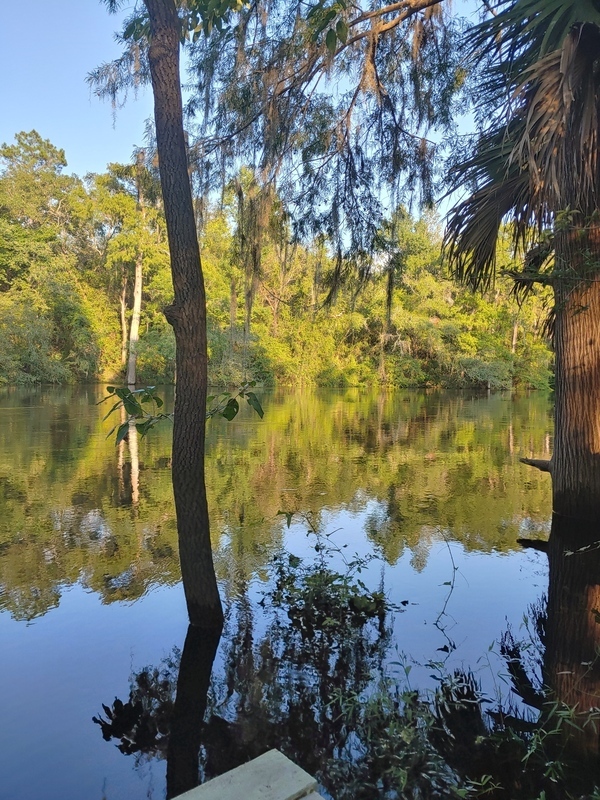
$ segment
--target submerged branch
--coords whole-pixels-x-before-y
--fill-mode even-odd
[[[518,538],[516,543],[525,549],[533,549],[540,552],[548,553],[549,542],[546,540],[526,538]]]
[[[520,462],[538,469],[541,471],[551,473],[552,471],[551,460],[547,459],[537,459],[521,458]]]

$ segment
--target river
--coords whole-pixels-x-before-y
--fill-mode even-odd
[[[265,594],[273,584],[273,560],[288,552],[303,559],[324,558],[341,575],[356,555],[365,562],[358,578],[371,590],[383,591],[397,610],[387,616],[385,646],[377,653],[377,670],[405,681],[409,664],[411,685],[430,686],[437,670],[472,669],[488,694],[504,692],[497,642],[508,626],[519,635],[524,618],[547,590],[547,557],[517,544],[519,538],[546,539],[550,529],[551,490],[548,476],[519,464],[520,456],[548,457],[552,446],[551,404],[548,396],[405,391],[384,393],[352,389],[341,391],[262,391],[263,420],[245,406],[235,421],[210,420],[207,437],[207,477],[215,564],[228,617],[214,665],[208,702],[213,741],[235,740],[238,760],[261,735],[256,720],[263,713],[265,730],[291,701],[276,693],[259,699],[267,683],[275,686],[285,644],[274,638],[272,602]],[[132,800],[164,797],[168,742],[160,729],[147,747],[125,755],[91,718],[104,718],[115,697],[126,700],[139,674],[155,675],[166,697],[154,697],[155,711],[171,703],[188,623],[178,567],[176,527],[170,487],[169,422],[142,440],[133,435],[117,448],[110,438],[102,387],[0,389],[0,799],[5,800]],[[204,743],[206,775],[232,765]],[[288,724],[285,735],[292,741],[295,734]],[[162,392],[169,404],[173,390]]]

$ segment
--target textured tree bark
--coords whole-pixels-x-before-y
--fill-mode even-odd
[[[590,720],[590,710],[600,708],[600,527],[594,523],[585,524],[554,515],[548,551],[549,561],[549,580],[544,667],[544,680],[558,701],[575,710],[575,727],[565,726],[565,745],[576,758],[596,763],[600,752],[600,731],[597,723]]]
[[[206,303],[184,136],[179,65],[179,23],[174,0],[144,0],[150,19],[149,61],[154,97],[156,133],[161,183],[167,228],[174,290],[174,303],[164,312],[175,333],[177,387],[174,418],[172,472],[182,576],[190,622],[194,625],[221,628],[223,616],[212,558],[204,469],[205,425],[207,377]]]
[[[591,228],[570,230],[556,235],[557,281],[555,287],[555,425],[554,451],[551,461],[553,484],[553,511],[575,518],[600,521],[600,275],[598,268],[600,261],[600,228]]]

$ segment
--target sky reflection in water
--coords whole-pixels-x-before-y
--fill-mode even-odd
[[[409,658],[416,662],[411,678],[417,685],[429,681],[428,661],[447,658],[443,648],[449,638],[457,647],[448,657],[448,669],[467,665],[477,670],[486,691],[494,691],[494,674],[485,662],[489,647],[511,623],[517,631],[526,608],[547,590],[547,558],[515,544],[520,535],[545,537],[549,528],[550,488],[549,479],[518,464],[519,456],[542,455],[550,449],[551,422],[548,398],[477,397],[411,392],[381,395],[354,391],[264,394],[265,420],[260,421],[247,410],[235,422],[211,421],[208,434],[208,485],[217,570],[227,604],[261,599],[271,558],[282,546],[302,557],[313,553],[301,514],[312,511],[318,527],[348,554],[380,554],[364,575],[372,589],[381,582],[395,603],[409,602],[395,618],[388,662]],[[1,797],[7,800],[164,797],[165,762],[124,757],[113,745],[105,743],[90,718],[115,697],[127,698],[130,673],[158,663],[185,640],[187,625],[176,554],[176,532],[170,493],[169,431],[165,429],[138,443],[138,449],[107,443],[100,389],[6,391],[0,398],[0,704],[3,721],[0,752]],[[255,606],[251,633],[257,643],[268,627]],[[218,682],[228,644],[225,634],[212,672]],[[297,512],[289,531],[278,510]]]

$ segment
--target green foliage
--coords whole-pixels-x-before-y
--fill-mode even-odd
[[[498,389],[548,386],[550,359],[548,347],[539,336],[546,313],[544,294],[533,294],[520,309],[511,297],[508,277],[482,298],[452,284],[441,269],[439,225],[431,214],[415,220],[402,207],[379,229],[379,251],[364,265],[370,272],[369,283],[356,279],[350,261],[337,262],[324,236],[301,243],[295,239],[282,200],[258,185],[252,170],[241,170],[238,188],[245,200],[241,207],[232,190],[225,194],[222,210],[206,209],[201,244],[207,294],[209,375],[214,385],[242,385],[250,374],[263,384],[337,386],[371,385],[472,387]],[[175,338],[161,311],[173,297],[163,215],[156,201],[157,185],[151,167],[112,164],[104,175],[90,176],[85,183],[62,174],[65,154],[33,132],[16,136],[17,144],[0,149],[0,296],[4,313],[0,328],[0,383],[18,383],[121,379],[121,340],[127,340],[135,265],[143,258],[144,288],[138,352],[138,381],[146,385],[174,381]],[[507,272],[517,266],[504,241],[503,264]]]
[[[167,419],[172,420],[173,415],[159,412],[164,403],[161,397],[157,395],[154,386],[133,390],[126,387],[107,386],[108,395],[100,403],[110,399],[118,398],[104,418],[106,421],[114,412],[123,410],[127,416],[126,420],[114,426],[107,435],[108,439],[116,430],[116,441],[117,445],[127,437],[132,423],[143,438],[157,423]],[[257,384],[253,381],[244,384],[235,395],[225,392],[207,397],[206,419],[220,416],[230,421],[236,417],[239,411],[238,398],[246,400],[251,408],[262,418],[265,414],[255,393],[251,389]]]
[[[369,620],[379,620],[380,627],[384,625],[386,614],[394,608],[382,591],[371,591],[358,576],[368,565],[372,558],[353,557],[347,560],[342,550],[348,545],[337,546],[332,539],[333,534],[321,534],[315,524],[314,515],[304,514],[303,519],[309,525],[308,532],[314,539],[315,562],[307,564],[293,554],[284,552],[276,555],[272,563],[272,579],[273,587],[264,598],[272,606],[285,609],[293,628],[300,632],[302,638],[312,638],[331,628],[342,630],[365,625]],[[341,556],[345,569],[341,572],[332,567],[331,562],[336,555]],[[289,528],[294,514],[279,511],[277,515],[284,515]]]
[[[218,416],[207,425],[206,467],[214,551],[218,578],[233,586],[236,579],[267,578],[273,553],[281,546],[284,518],[276,516],[284,499],[299,513],[322,509],[363,512],[370,497],[365,524],[367,538],[386,562],[395,565],[404,555],[418,571],[426,565],[430,550],[438,546],[435,529],[453,529],[468,551],[511,553],[524,530],[545,532],[551,489],[547,476],[533,470],[524,484],[519,455],[548,454],[547,432],[552,429],[548,399],[541,395],[511,399],[501,394],[480,398],[461,393],[347,391],[264,392],[261,397],[269,425],[262,424],[245,401],[233,426]],[[170,424],[158,425],[142,440],[134,429],[115,451],[114,438],[106,439],[105,406],[95,406],[105,392],[101,387],[38,388],[2,388],[5,424],[0,427],[0,439],[5,455],[0,461],[0,583],[4,586],[0,607],[22,620],[43,614],[58,603],[63,589],[79,581],[105,603],[140,597],[152,584],[175,584],[180,578],[170,475]],[[133,501],[131,467],[134,438],[138,438],[140,503]],[[172,406],[172,387],[160,391],[169,411]]]
[[[30,290],[25,289],[0,294],[0,384],[24,384],[40,382],[59,383],[68,379],[68,369],[55,355],[53,344],[53,330],[51,322],[45,314],[43,305],[38,295]]]

